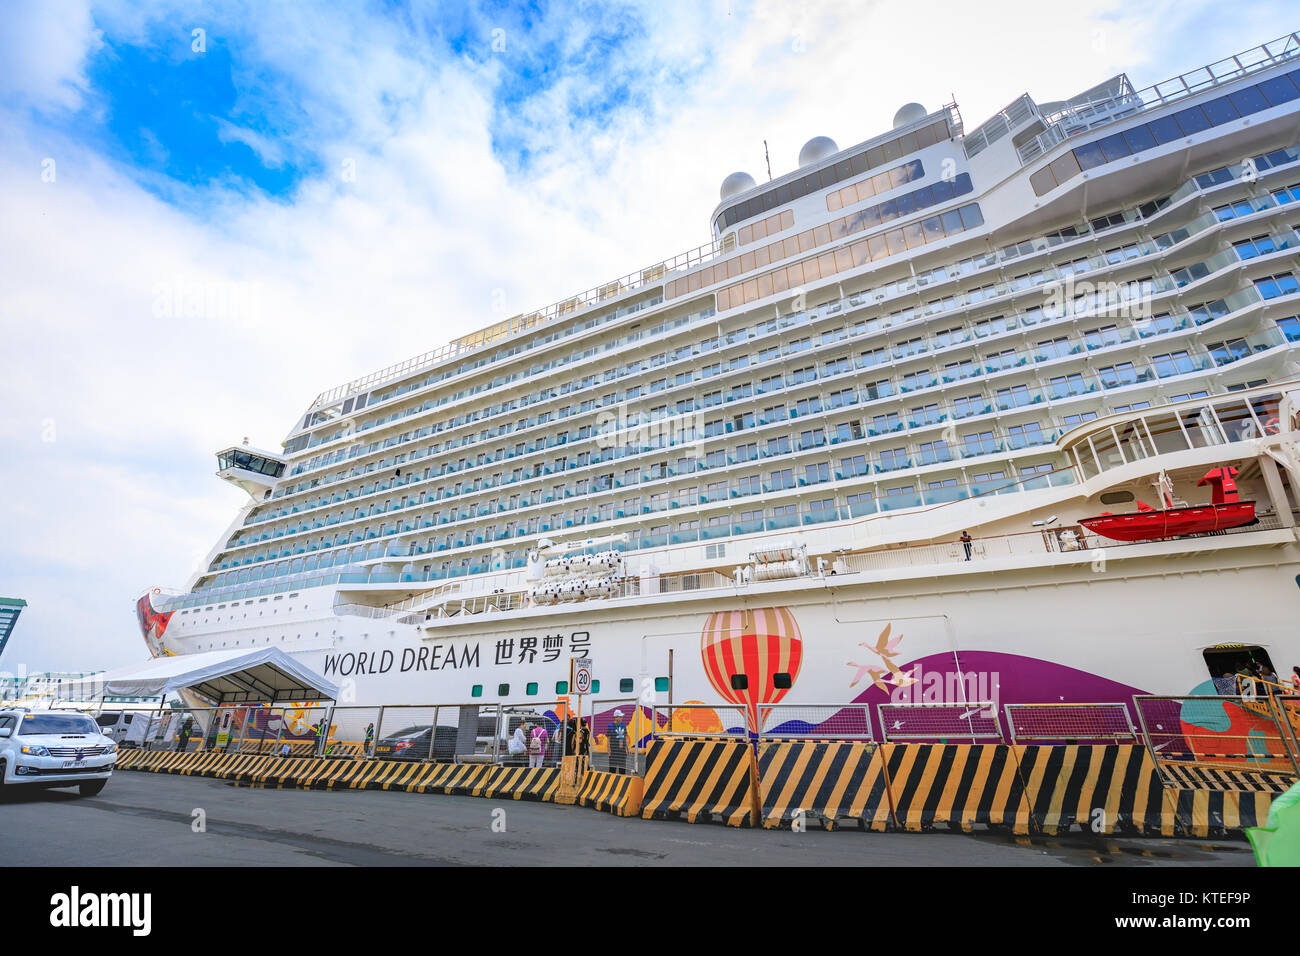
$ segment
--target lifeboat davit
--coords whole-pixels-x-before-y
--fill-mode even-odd
[[[1220,531],[1253,523],[1256,519],[1254,501],[1241,501],[1234,478],[1239,472],[1234,466],[1221,466],[1210,471],[1198,482],[1198,486],[1211,485],[1212,501],[1209,505],[1168,507],[1174,503],[1168,490],[1161,493],[1167,507],[1161,510],[1154,509],[1139,500],[1137,512],[1119,514],[1105,513],[1099,516],[1079,520],[1082,526],[1099,535],[1116,540],[1131,541],[1161,539]]]

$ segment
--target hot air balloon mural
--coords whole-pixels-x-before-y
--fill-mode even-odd
[[[701,651],[704,670],[715,691],[723,698],[744,710],[750,734],[758,734],[772,709],[763,705],[780,703],[798,676],[802,661],[802,637],[796,620],[788,608],[776,607],[737,611],[715,612],[709,616],[702,631]],[[775,674],[789,674],[787,686],[776,687]],[[733,680],[742,674],[743,680]]]

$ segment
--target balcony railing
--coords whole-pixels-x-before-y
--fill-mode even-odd
[[[1017,148],[1021,163],[1026,164],[1065,140],[1099,126],[1182,100],[1229,82],[1279,64],[1292,62],[1300,53],[1300,37],[1293,33],[1238,54],[1134,92],[1125,84],[1117,93],[1070,105],[1056,112],[1041,116],[1048,129]]]

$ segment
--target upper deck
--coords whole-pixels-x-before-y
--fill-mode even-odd
[[[1300,152],[1292,147],[1300,96],[1288,56],[1271,71],[1259,69],[1167,107],[1187,110],[1264,84],[1291,95],[1232,124],[1209,125],[1199,132],[1081,172],[1036,200],[1031,179],[1060,159],[1054,152],[1023,168],[1012,157],[1017,128],[968,157],[950,141],[936,142],[748,222],[671,273],[552,312],[552,319],[454,342],[450,354],[358,380],[315,405],[286,444],[287,465],[269,497],[246,508],[197,579],[201,596],[339,575],[367,577],[401,557],[401,580],[429,582],[523,567],[528,549],[556,534],[623,534],[631,551],[670,550],[682,564],[705,566],[753,535],[783,529],[828,530],[869,515],[913,513],[922,528],[937,505],[973,500],[1002,485],[1026,490],[1078,480],[1079,462],[1056,441],[1065,431],[1100,417],[1253,390],[1287,379],[1300,332],[1299,238],[1285,217],[1300,196]],[[1118,134],[1097,126],[1054,150],[1080,150]],[[824,170],[844,161],[837,153],[817,161]]]

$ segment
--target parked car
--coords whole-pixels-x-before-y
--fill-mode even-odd
[[[158,727],[159,715],[155,712],[119,710],[115,711],[102,711],[95,718],[101,733],[109,737],[117,743],[120,749],[130,749],[144,747]]]
[[[118,749],[114,741],[101,733],[95,719],[76,711],[29,710],[22,708],[0,709],[0,788],[21,785],[53,787],[78,786],[82,796],[93,796],[101,792],[111,776]]]
[[[430,735],[433,730],[432,726],[411,726],[381,738],[375,742],[374,753],[375,758],[406,760],[426,760],[430,758]],[[434,737],[432,759],[448,761],[455,757],[457,728],[449,726],[438,726]]]

